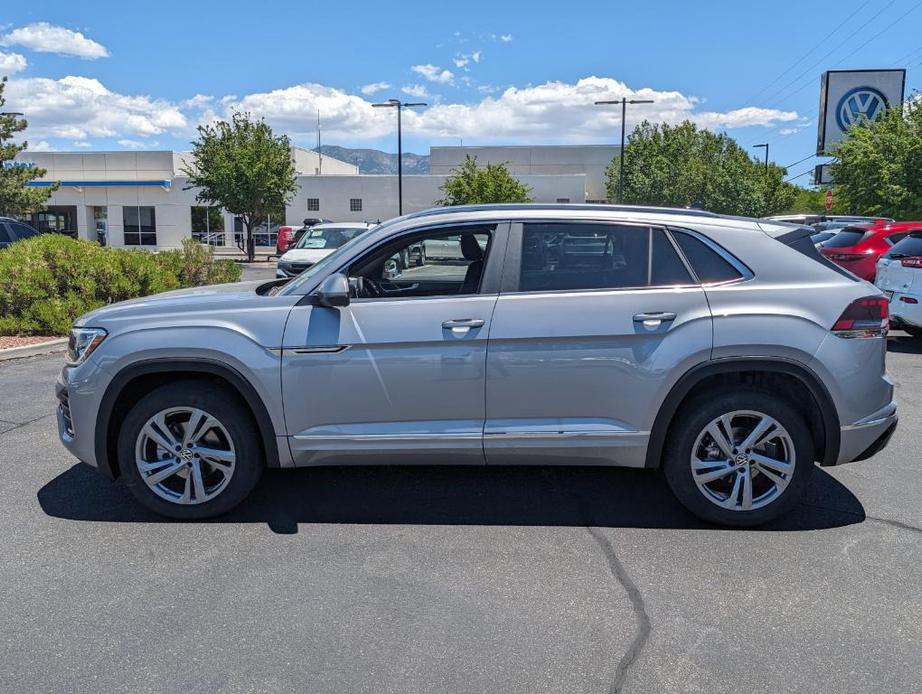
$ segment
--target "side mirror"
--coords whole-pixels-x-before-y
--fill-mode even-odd
[[[336,308],[348,306],[350,303],[350,297],[349,282],[346,276],[340,272],[327,277],[321,284],[314,293],[318,300],[319,304],[323,306]]]

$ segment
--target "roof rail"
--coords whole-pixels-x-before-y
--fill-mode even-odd
[[[632,212],[646,212],[660,214],[669,214],[689,216],[714,217],[721,217],[717,213],[698,209],[632,205],[581,203],[566,204],[560,203],[495,203],[491,204],[481,204],[437,207],[431,208],[406,215],[407,218],[416,218],[451,213],[486,211],[551,210],[615,211]]]

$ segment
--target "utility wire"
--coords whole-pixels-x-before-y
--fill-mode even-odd
[[[806,157],[791,164],[784,167],[785,169],[789,169],[803,162],[818,156],[814,153]]]

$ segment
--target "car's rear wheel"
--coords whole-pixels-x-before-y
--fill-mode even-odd
[[[121,428],[118,441],[118,454],[121,473],[127,487],[140,502],[157,513],[176,519],[201,519],[225,513],[245,498],[259,479],[264,465],[256,427],[248,410],[233,392],[218,385],[189,381],[163,385],[140,399],[127,414]]]
[[[915,338],[922,337],[922,328],[914,326],[908,326],[908,325],[901,328],[911,336]]]
[[[729,526],[751,526],[764,523],[784,513],[795,503],[805,487],[814,466],[814,448],[809,430],[803,418],[786,400],[772,393],[760,391],[727,392],[697,398],[685,404],[670,432],[665,450],[664,471],[668,482],[676,497],[693,513],[706,521]]]

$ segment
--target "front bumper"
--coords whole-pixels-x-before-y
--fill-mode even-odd
[[[893,401],[877,412],[855,423],[841,427],[840,448],[837,464],[842,464],[864,460],[873,456],[885,447],[889,442],[898,424],[897,402]]]
[[[98,467],[95,448],[96,426],[96,414],[99,405],[98,388],[92,379],[81,380],[74,377],[76,368],[65,366],[57,378],[55,385],[55,394],[58,401],[57,414],[58,431],[61,442],[77,459],[94,467]],[[81,372],[88,370],[99,375],[99,370],[89,364],[85,364],[78,368]],[[110,477],[112,472],[106,470],[100,470]]]

